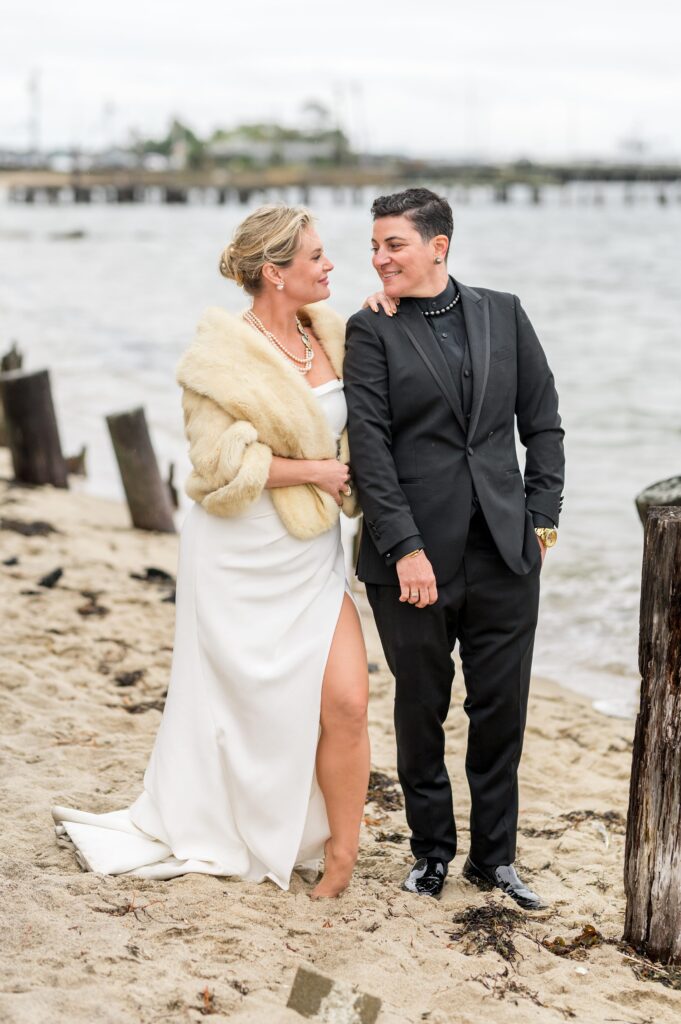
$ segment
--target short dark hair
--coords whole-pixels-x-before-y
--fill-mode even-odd
[[[372,205],[371,212],[374,220],[382,217],[406,215],[411,221],[425,242],[438,235],[446,235],[450,242],[453,232],[453,216],[451,206],[447,200],[428,189],[422,188],[410,188],[403,191],[375,199]]]

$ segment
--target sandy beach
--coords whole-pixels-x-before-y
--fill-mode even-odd
[[[372,666],[371,733],[374,777],[362,833],[360,860],[350,889],[337,901],[312,903],[309,884],[295,874],[290,891],[197,874],[162,883],[81,873],[70,850],[57,843],[49,810],[54,803],[99,812],[121,808],[136,799],[160,716],[172,652],[174,613],[172,581],[152,569],[175,576],[177,538],[132,531],[124,506],[70,492],[16,487],[0,479],[0,702],[2,783],[0,853],[3,928],[0,1019],[8,1024],[197,1022],[205,1019],[274,1024],[303,1019],[285,1006],[296,969],[302,964],[382,999],[381,1024],[464,1024],[566,1021],[673,1024],[681,1013],[681,995],[670,972],[646,965],[620,944],[624,914],[622,871],[633,721],[601,717],[581,697],[534,679],[522,773],[518,869],[551,904],[548,911],[527,916],[499,894],[483,895],[460,877],[467,846],[468,797],[463,768],[466,722],[459,674],[446,733],[461,841],[441,902],[409,896],[398,888],[411,860],[395,768],[391,684],[369,614],[363,620]],[[36,522],[48,524],[29,536],[19,531]]]

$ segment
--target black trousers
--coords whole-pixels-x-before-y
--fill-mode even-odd
[[[538,611],[540,563],[525,577],[512,573],[501,558],[480,510],[472,517],[462,563],[454,579],[438,588],[438,602],[422,609],[398,601],[399,587],[369,584],[365,585],[387,661],[396,681],[394,714],[397,744],[398,775],[404,794],[413,854],[450,861],[456,853],[457,841],[450,780],[444,762],[444,725],[450,705],[454,668],[451,653],[458,638],[466,692],[464,706],[469,722],[466,768],[471,797],[470,856],[479,865],[511,864],[515,860],[518,807],[517,771],[523,746],[533,646]]]

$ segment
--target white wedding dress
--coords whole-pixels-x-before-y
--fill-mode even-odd
[[[308,542],[287,533],[266,490],[241,516],[225,518],[210,515],[195,503],[182,527],[178,567],[175,644],[167,700],[139,797],[129,808],[97,815],[58,805],[51,809],[58,838],[73,848],[83,870],[163,880],[192,871],[257,881],[268,878],[287,890],[293,867],[318,865],[329,830],[325,806],[315,773],[323,675],[347,585],[339,525]],[[342,382],[334,380],[313,389],[336,437],[340,437],[347,416]]]

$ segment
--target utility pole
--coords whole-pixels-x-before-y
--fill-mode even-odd
[[[28,81],[29,110],[28,131],[29,152],[35,163],[39,163],[40,153],[41,105],[40,82],[40,69],[33,69]]]
[[[116,111],[116,107],[114,102],[110,100],[106,100],[103,105],[102,109],[101,128],[102,135],[101,142],[101,147],[103,151],[114,147],[114,122]]]
[[[355,117],[355,129],[357,142],[356,144],[362,158],[369,154],[369,135],[367,123],[365,95],[362,83],[358,79],[352,82],[351,87]],[[366,161],[361,159],[362,163]]]

